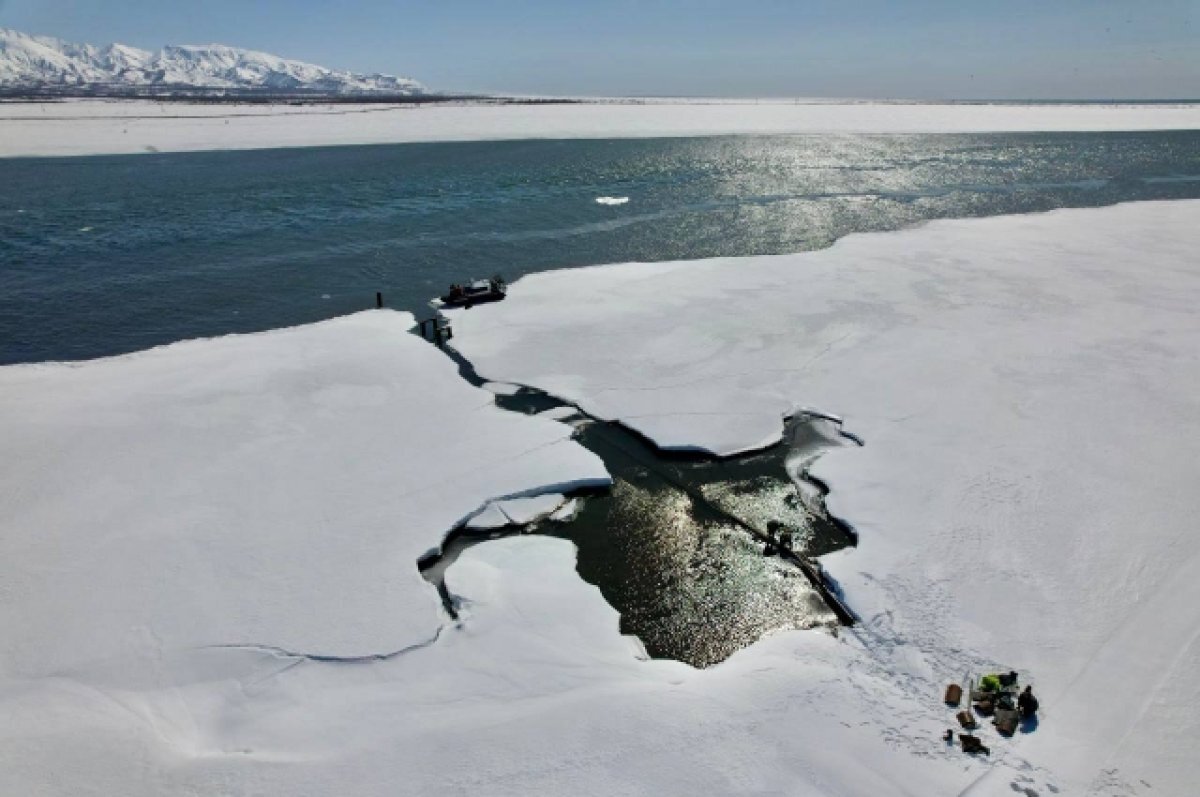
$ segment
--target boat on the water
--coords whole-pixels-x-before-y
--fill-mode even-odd
[[[439,298],[440,306],[445,307],[463,307],[468,308],[476,304],[498,301],[505,298],[507,286],[501,276],[496,275],[486,280],[475,280],[465,284],[455,284],[451,285],[448,293]]]

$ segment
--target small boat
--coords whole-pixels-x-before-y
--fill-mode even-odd
[[[498,301],[504,299],[506,295],[506,284],[501,276],[496,275],[486,280],[475,280],[465,284],[457,284],[451,285],[448,293],[440,297],[440,306],[445,307],[463,307],[468,308],[476,304]]]

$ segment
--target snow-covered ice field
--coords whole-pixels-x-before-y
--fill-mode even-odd
[[[0,793],[535,794],[1189,794],[1200,772],[1195,749],[1200,592],[1196,447],[1200,444],[1200,201],[1179,201],[930,224],[904,232],[849,236],[828,250],[786,256],[610,266],[540,274],[516,282],[505,302],[454,313],[455,343],[488,379],[542,387],[603,417],[618,418],[665,444],[732,452],[777,436],[782,414],[803,405],[839,415],[867,444],[825,456],[815,472],[831,485],[830,508],[857,526],[862,543],[825,561],[865,623],[836,637],[815,631],[776,634],[706,671],[642,658],[597,590],[578,579],[569,542],[522,537],[473,546],[446,572],[447,588],[465,602],[461,624],[448,622],[414,564],[453,525],[495,498],[518,498],[606,479],[602,466],[553,419],[510,415],[460,380],[449,360],[405,331],[412,317],[380,310],[291,330],[193,341],[97,362],[0,367],[0,741]],[[972,669],[1013,666],[1034,679],[1045,710],[1038,730],[1005,742],[986,730],[991,760],[973,760],[939,741],[952,716],[939,702],[945,683]],[[549,499],[504,503],[510,512],[548,511]]]
[[[1035,679],[1046,710],[1042,729],[1015,744],[1023,756],[1055,773],[1059,788],[1100,788],[1106,776],[1140,794],[1143,779],[1158,793],[1186,794],[1199,775],[1195,672],[1200,668],[1200,537],[1197,533],[1200,432],[1200,202],[1186,201],[965,221],[941,221],[903,232],[852,236],[823,251],[788,256],[611,266],[541,274],[519,280],[506,303],[454,314],[455,344],[485,377],[540,387],[600,417],[618,419],[667,446],[697,446],[722,453],[759,445],[780,434],[780,417],[799,404],[838,414],[867,444],[825,456],[814,472],[832,487],[829,507],[860,530],[862,546],[827,558],[850,603],[866,621],[859,635],[867,657],[894,670],[899,691],[919,684],[934,714],[938,685],[981,667],[1015,667]],[[1000,768],[991,784],[1003,793],[1011,776]]]
[[[583,102],[572,104],[451,104],[387,106],[374,105],[236,106],[174,102],[81,100],[57,103],[0,103],[0,156],[52,156],[414,142],[554,138],[616,138],[746,134],[1003,132],[1200,129],[1200,105],[1004,104],[881,103],[877,102],[709,101]]]

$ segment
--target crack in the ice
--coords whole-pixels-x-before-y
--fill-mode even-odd
[[[797,370],[800,372],[807,370],[813,363],[830,353],[836,345],[840,343],[853,334],[853,331],[849,331],[826,344],[820,351],[815,354]]]
[[[610,424],[623,429],[640,439],[661,456],[669,456],[685,453],[681,450],[663,448],[653,439],[631,426],[627,421],[640,418],[681,416],[756,416],[762,413],[728,412],[679,412],[638,414],[604,421],[584,410],[576,403],[539,388],[533,388],[511,379],[504,379],[499,381],[547,396],[573,408],[586,419]],[[859,621],[842,599],[840,585],[827,575],[816,560],[786,549],[786,557],[803,572],[827,605],[844,625],[853,626]],[[698,505],[703,506],[771,546],[779,544],[771,534],[763,533],[737,514],[707,500],[699,490],[683,483],[673,475],[647,462],[647,467]],[[842,418],[818,411],[805,410],[793,405],[792,410],[781,417],[784,427],[779,438],[733,456],[770,449],[782,443],[788,421],[803,413],[822,418],[836,424],[841,435],[861,446],[863,440],[845,431]],[[488,381],[467,358],[451,346],[445,346],[440,349],[458,365],[460,376],[480,389]],[[851,333],[847,333],[828,344],[799,369],[758,369],[752,373],[801,371],[828,353]],[[440,550],[427,555],[417,564],[425,572],[423,565],[441,559],[450,536],[472,516],[487,507],[486,503],[444,537]],[[438,588],[446,608],[452,617],[456,617],[455,600],[441,578]],[[853,544],[857,544],[857,535],[849,524],[826,511],[826,516],[849,536]],[[817,481],[816,486],[821,504],[829,489]],[[729,458],[715,453],[698,451],[719,460]],[[512,520],[503,507],[497,506],[503,516]],[[800,475],[804,479],[809,475],[807,466]],[[705,378],[731,378],[740,374]],[[664,389],[671,386],[657,386],[652,389]],[[626,449],[626,456],[633,454]]]
[[[755,417],[763,414],[756,412],[716,411],[668,411],[657,413],[645,413],[633,415],[623,415],[622,418],[629,419],[682,416],[744,416]]]
[[[443,632],[447,627],[457,625],[451,622],[439,626],[431,638],[390,652],[345,656],[300,652],[277,646],[254,643],[239,643],[217,644],[204,646],[200,649],[210,649],[256,651],[304,662],[341,665],[370,663],[388,661],[431,646],[438,642]]]

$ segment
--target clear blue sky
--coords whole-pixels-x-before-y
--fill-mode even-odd
[[[1200,0],[682,0],[266,0],[0,0],[0,26],[98,45],[117,41],[153,50],[165,44],[216,42],[271,52],[332,67],[409,75],[434,89],[535,93],[756,96],[841,96],[936,98],[1200,98]]]

